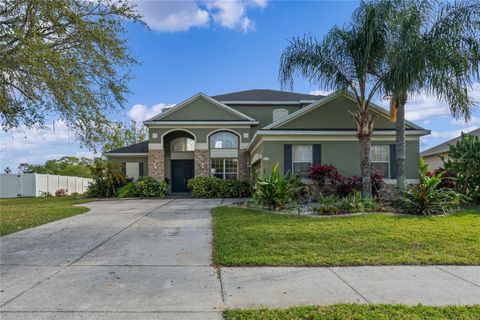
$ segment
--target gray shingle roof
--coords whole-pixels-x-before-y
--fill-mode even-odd
[[[283,91],[264,89],[254,89],[252,90],[248,90],[212,96],[212,98],[218,101],[288,101],[297,102],[303,100],[320,100],[323,96],[319,95],[315,95]]]
[[[449,151],[449,147],[450,145],[454,145],[460,140],[461,136],[455,138],[440,144],[424,151],[419,154],[422,156],[427,156],[434,155],[447,152]],[[479,128],[467,133],[464,134],[480,136],[480,128]]]
[[[133,153],[148,153],[148,144],[149,140],[135,144],[130,145],[120,148],[112,150],[105,152],[106,155],[111,154],[122,153],[126,154]]]

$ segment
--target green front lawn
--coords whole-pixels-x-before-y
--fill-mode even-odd
[[[400,265],[404,264],[419,265],[445,264],[474,265],[480,264],[480,209],[470,210],[446,216],[429,217],[405,215],[373,214],[349,217],[303,217],[280,215],[252,209],[229,207],[218,207],[213,210],[215,263],[227,266],[338,266],[361,265]]]
[[[12,233],[25,229],[86,212],[90,209],[83,207],[73,207],[73,205],[92,201],[91,199],[80,199],[73,197],[43,197],[41,198],[26,198],[4,199],[0,199],[0,236],[6,235]]]
[[[378,305],[341,304],[326,306],[314,306],[296,307],[285,309],[248,309],[242,310],[238,309],[226,310],[224,313],[225,320],[301,320],[326,320],[355,319],[370,320],[413,319],[418,320],[443,319],[470,320],[479,319],[480,311],[480,306],[456,306],[436,307],[428,306]]]

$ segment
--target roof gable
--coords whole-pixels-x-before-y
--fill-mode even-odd
[[[144,122],[146,124],[150,124],[163,121],[255,121],[254,119],[226,105],[211,98],[202,93],[198,93],[192,97],[178,104],[167,111],[163,112],[156,116]]]
[[[111,154],[123,154],[140,153],[138,154],[148,153],[148,146],[149,140],[119,148],[105,152],[106,155]]]
[[[337,91],[295,112],[284,118],[265,127],[264,129],[308,129],[313,130],[324,129],[333,130],[337,129],[344,130],[349,129],[354,131],[356,127],[353,119],[349,112],[356,111],[356,101],[350,96],[340,91]],[[388,112],[375,104],[371,103],[371,109],[377,116],[374,125],[374,130],[395,130],[395,123],[391,122]],[[424,130],[424,129],[406,120],[406,129],[411,129]]]
[[[421,156],[428,156],[435,155],[448,152],[451,145],[455,145],[461,138],[461,135],[457,137],[442,143],[426,150],[420,153]],[[479,128],[472,131],[462,134],[469,135],[473,135],[480,136],[480,128]]]

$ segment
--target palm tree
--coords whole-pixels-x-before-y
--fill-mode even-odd
[[[356,125],[357,135],[360,142],[360,150],[362,185],[362,192],[364,196],[371,197],[371,164],[370,157],[371,137],[373,130],[374,117],[370,111],[370,102],[381,86],[381,62],[384,56],[386,48],[384,37],[384,18],[380,16],[375,6],[362,2],[357,10],[353,14],[351,23],[343,27],[334,26],[320,43],[312,36],[291,39],[289,46],[284,50],[281,57],[279,79],[282,87],[288,84],[293,88],[293,77],[299,74],[307,78],[310,82],[327,90],[343,90],[356,98],[357,110],[351,114]]]
[[[452,113],[456,118],[463,117],[468,120],[475,103],[468,97],[468,88],[471,87],[472,80],[479,77],[480,47],[480,3],[476,1],[467,1],[451,3],[441,3],[424,0],[381,0],[375,4],[386,18],[388,51],[385,57],[385,64],[386,72],[382,81],[382,91],[389,97],[392,120],[396,122],[397,186],[400,191],[406,187],[405,163],[406,154],[405,141],[405,105],[411,96],[422,92],[432,94],[448,103]]]

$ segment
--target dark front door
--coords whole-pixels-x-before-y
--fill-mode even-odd
[[[187,182],[189,179],[194,177],[194,160],[171,160],[172,180],[172,192],[190,192],[187,186]]]

